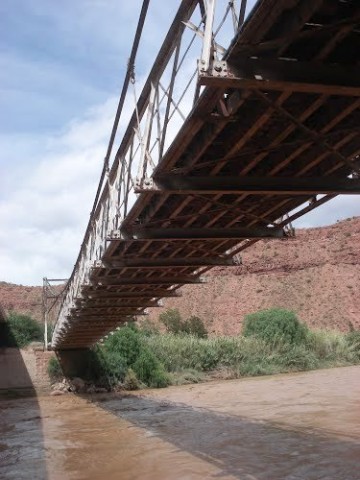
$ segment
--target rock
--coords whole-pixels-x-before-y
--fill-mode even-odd
[[[63,390],[64,385],[63,384],[62,382],[58,382],[51,385],[52,390]]]
[[[64,391],[60,390],[54,390],[49,394],[52,396],[57,396],[64,395],[65,393]]]
[[[96,392],[96,387],[93,385],[91,385],[87,387],[86,392],[86,393],[90,393],[91,394]]]
[[[109,391],[105,388],[101,387],[95,387],[95,393],[106,393]]]
[[[74,377],[71,381],[71,391],[81,393],[85,393],[86,391],[86,386],[85,381],[78,377]]]
[[[57,390],[65,392],[68,392],[70,387],[67,381],[65,380],[61,381],[63,382],[57,382],[51,385],[52,390]]]

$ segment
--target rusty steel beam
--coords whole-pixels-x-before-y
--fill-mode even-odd
[[[220,240],[225,239],[271,238],[283,238],[284,234],[283,230],[279,228],[263,227],[256,227],[248,228],[244,227],[232,228],[188,228],[184,227],[174,228],[147,228],[136,226],[134,226],[126,232],[126,236],[130,234],[138,240],[178,240],[191,239],[195,240],[202,239],[206,240],[211,239]]]
[[[156,276],[156,278],[150,277],[146,277],[136,278],[130,277],[112,276],[101,278],[101,280],[93,281],[93,285],[100,284],[106,286],[137,285],[165,285],[188,284],[197,284],[204,283],[204,280],[198,277],[189,275],[181,275],[177,276],[167,277],[162,277]]]
[[[360,68],[356,66],[333,65],[314,62],[293,61],[273,59],[254,59],[242,58],[234,65],[223,61],[214,63],[212,70],[208,73],[199,72],[199,80],[200,84],[214,87],[227,88],[254,89],[317,94],[352,96],[356,97],[360,96]]]
[[[92,299],[102,299],[106,300],[117,299],[125,299],[123,300],[132,299],[145,299],[162,297],[173,298],[171,297],[178,298],[183,295],[177,291],[165,290],[160,290],[158,291],[154,290],[152,291],[145,291],[125,292],[127,293],[119,292],[101,292],[95,291],[84,294],[83,298],[91,300]]]
[[[112,257],[110,258],[104,259],[104,265],[109,268],[142,268],[159,268],[161,269],[166,268],[191,267],[206,266],[210,265],[215,266],[228,266],[235,265],[233,259],[222,257],[215,257],[175,258],[171,257],[155,258],[144,258],[126,259],[119,257]]]
[[[78,315],[97,314],[101,315],[103,313],[116,316],[117,314],[124,315],[135,315],[139,312],[145,310],[146,306],[119,306],[95,305],[97,306],[90,305],[86,305],[80,308],[75,308],[70,310],[70,314],[76,316]]]
[[[152,184],[149,188],[145,187],[144,191],[152,191],[160,193],[185,194],[183,195],[194,194],[236,194],[247,193],[251,194],[292,195],[337,194],[360,194],[360,178],[320,177],[284,177],[232,176],[205,176],[195,177],[171,174],[167,174],[152,180]]]
[[[76,303],[77,308],[96,307],[106,307],[110,308],[121,307],[127,308],[136,307],[138,308],[143,307],[147,308],[148,307],[159,307],[161,306],[158,301],[151,300],[145,299],[137,299],[137,301],[132,301],[132,302],[128,300],[124,303],[119,300],[115,300],[114,298],[110,299],[99,298],[97,299],[85,299]]]

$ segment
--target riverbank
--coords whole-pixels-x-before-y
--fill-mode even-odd
[[[255,314],[242,336],[226,337],[210,337],[200,338],[196,335],[153,332],[132,326],[122,327],[107,338],[103,344],[95,347],[87,353],[87,358],[82,359],[82,372],[73,372],[73,376],[80,377],[85,381],[86,387],[82,386],[78,391],[83,392],[88,388],[92,389],[93,385],[110,390],[135,390],[149,387],[154,388],[194,383],[215,379],[233,379],[263,375],[269,375],[360,364],[360,332],[350,332],[346,334],[339,332],[309,330],[290,312],[273,310]],[[56,390],[67,390],[58,383],[62,379],[61,358],[59,363],[52,359],[50,371],[56,383]]]
[[[331,480],[358,480],[360,468],[360,366],[311,371],[310,372],[204,383],[127,393],[88,395],[68,395],[60,397],[41,396],[36,399],[0,401],[1,414],[0,419],[0,478],[6,480],[31,478],[55,480],[66,479],[153,480],[194,480],[219,477],[225,480],[261,480],[278,479],[317,480],[322,477]]]

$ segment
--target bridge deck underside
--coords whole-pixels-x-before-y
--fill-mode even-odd
[[[285,81],[282,90],[267,90],[266,86],[254,88],[229,88],[224,79],[224,86],[206,87],[197,104],[152,176],[162,187],[144,189],[121,227],[122,237],[109,239],[102,264],[92,270],[90,284],[83,287],[82,297],[78,299],[67,331],[61,342],[60,348],[84,347],[92,344],[130,317],[143,314],[146,307],[156,306],[160,298],[179,295],[178,290],[183,284],[201,282],[200,276],[215,265],[231,265],[233,254],[239,252],[264,236],[278,238],[282,233],[275,221],[311,199],[315,208],[317,204],[312,190],[279,194],[268,192],[266,180],[272,177],[321,179],[330,178],[345,179],[354,171],[352,167],[360,151],[359,128],[359,96],[322,93],[319,87],[316,92],[297,92]],[[359,31],[354,28],[359,19],[359,10],[355,2],[319,1],[262,1],[228,51],[226,61],[235,67],[244,55],[267,59],[291,58],[316,64],[358,65],[360,52]],[[198,187],[196,178],[245,177],[264,178],[264,188],[256,192],[228,191],[215,182],[214,188],[207,191]],[[171,181],[177,176],[187,178],[188,184],[185,190],[171,188]],[[335,184],[323,201],[328,200],[338,193]]]

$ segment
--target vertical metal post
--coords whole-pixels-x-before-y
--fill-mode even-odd
[[[238,28],[240,28],[244,22],[245,18],[246,8],[247,4],[247,0],[242,0],[241,3],[239,18]]]
[[[152,82],[151,89],[149,99],[147,117],[145,127],[144,134],[141,138],[140,124],[139,127],[139,138],[141,145],[141,154],[139,163],[137,179],[141,185],[147,173],[147,165],[151,157],[150,158],[149,146],[150,142],[153,123],[154,109],[156,97],[156,90],[154,85]]]
[[[43,311],[44,331],[44,347],[47,352],[48,346],[48,338],[47,340],[48,332],[48,318],[47,297],[47,279],[45,276],[43,279]]]
[[[176,47],[172,69],[171,79],[169,89],[164,119],[163,129],[160,143],[159,154],[159,162],[161,159],[164,151],[164,147],[166,138],[167,127],[169,122],[169,116],[171,104],[171,100],[173,95],[175,80],[177,72],[181,43],[181,35],[176,46]]]
[[[206,16],[202,51],[200,61],[200,71],[204,72],[208,71],[212,61],[213,45],[213,27],[215,12],[216,4],[216,0],[208,0],[206,7]]]

